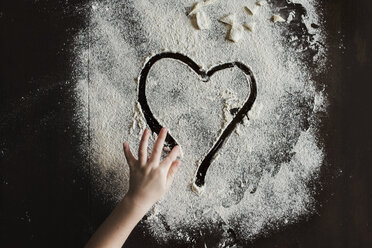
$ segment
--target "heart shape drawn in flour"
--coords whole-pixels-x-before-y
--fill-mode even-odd
[[[257,93],[257,87],[255,78],[250,68],[240,62],[233,62],[221,64],[213,67],[209,70],[205,71],[190,58],[180,53],[165,52],[156,55],[152,57],[147,61],[142,70],[139,77],[138,100],[147,123],[153,133],[154,132],[159,133],[162,127],[154,116],[148,104],[146,96],[146,84],[148,75],[153,65],[160,60],[165,58],[177,60],[187,65],[196,73],[197,73],[203,82],[207,82],[214,73],[221,70],[236,67],[240,69],[244,74],[251,79],[246,81],[249,82],[250,93],[245,102],[235,115],[233,119],[225,128],[217,140],[202,161],[198,167],[194,181],[194,185],[200,188],[205,185],[205,177],[208,169],[212,162],[215,155],[235,128],[239,122],[242,122],[244,117],[246,116],[252,107],[256,99]],[[168,147],[172,149],[177,144],[174,138],[168,133],[165,142]]]

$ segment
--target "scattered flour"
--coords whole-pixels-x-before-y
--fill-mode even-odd
[[[315,90],[315,86],[323,83],[312,80],[326,62],[326,46],[314,48],[313,44],[321,41],[324,45],[326,37],[322,26],[321,11],[316,1],[297,0],[293,2],[303,5],[308,13],[297,20],[298,14],[292,13],[291,22],[284,25],[275,25],[271,20],[272,14],[280,12],[277,2],[282,6],[292,2],[283,1],[258,1],[243,0],[221,1],[203,1],[214,3],[202,8],[210,22],[208,29],[198,31],[190,23],[190,12],[195,1],[154,1],[135,0],[93,2],[87,10],[89,28],[82,31],[76,38],[76,48],[75,77],[77,98],[80,104],[76,111],[81,120],[81,128],[89,134],[90,147],[86,148],[90,154],[93,178],[97,192],[109,201],[119,201],[127,191],[129,174],[122,152],[121,142],[128,141],[133,150],[137,149],[141,133],[147,124],[137,102],[137,79],[147,58],[164,51],[184,53],[206,70],[218,64],[235,61],[243,62],[251,68],[257,81],[258,90],[257,99],[248,115],[231,135],[209,168],[202,194],[195,194],[190,186],[199,162],[205,156],[228,121],[233,118],[232,110],[240,106],[249,94],[248,79],[239,69],[232,68],[217,72],[208,82],[204,82],[183,63],[169,59],[158,61],[152,68],[148,76],[147,97],[151,110],[162,125],[167,126],[171,134],[181,146],[184,154],[177,178],[168,194],[154,208],[143,222],[148,228],[149,232],[161,242],[178,239],[191,244],[210,230],[221,233],[220,247],[236,239],[249,241],[266,232],[297,221],[301,217],[314,211],[313,189],[308,187],[309,183],[316,180],[324,157],[322,148],[317,140],[317,125],[312,116],[326,110],[326,94]],[[234,14],[223,21],[231,26],[243,27],[240,23],[255,23],[255,35],[241,31],[234,39],[240,39],[240,43],[226,42],[226,25],[218,21],[230,13]],[[302,30],[290,31],[289,27],[300,22],[307,27],[313,38],[294,45],[289,41],[303,38]],[[250,16],[244,9],[248,1],[251,6],[259,6],[259,15]],[[303,61],[314,61],[320,67],[313,70]],[[303,52],[305,47],[315,49],[316,53],[310,56]],[[312,23],[319,25],[317,29],[310,28]],[[150,141],[150,148],[156,135]]]

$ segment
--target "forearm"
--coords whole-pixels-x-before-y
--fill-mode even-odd
[[[118,204],[114,210],[99,228],[85,247],[122,247],[122,246],[133,229],[146,213],[149,207],[136,204],[129,196],[125,196],[122,201]]]

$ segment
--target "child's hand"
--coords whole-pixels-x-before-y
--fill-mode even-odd
[[[152,152],[150,156],[147,155],[148,140],[150,135],[150,130],[146,129],[143,134],[139,148],[138,155],[139,159],[137,161],[130,150],[128,143],[123,144],[125,156],[130,168],[130,183],[128,192],[126,196],[137,206],[147,211],[154,204],[164,195],[171,185],[177,170],[181,162],[176,158],[180,154],[180,150],[179,146],[175,146],[166,158],[160,162],[161,155],[167,133],[166,128],[162,128],[156,141]]]
[[[138,160],[133,156],[127,143],[123,143],[124,152],[130,168],[130,180],[129,191],[120,203],[116,207],[92,237],[89,241],[86,247],[121,247],[135,226],[152,206],[162,197],[169,188],[174,178],[180,162],[177,158],[180,152],[180,148],[176,145],[166,158],[160,162],[161,155],[167,132],[166,128],[162,128],[156,141],[150,157],[147,156],[147,149],[150,130],[146,129],[142,137],[138,153]]]

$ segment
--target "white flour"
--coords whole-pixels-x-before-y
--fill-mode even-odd
[[[256,2],[248,0],[216,1],[202,9],[210,22],[207,29],[199,30],[192,23],[189,13],[195,1],[108,1],[93,3],[88,12],[90,28],[76,38],[76,93],[81,106],[76,110],[81,119],[81,126],[90,136],[90,146],[88,150],[92,161],[94,181],[98,193],[104,195],[107,200],[121,200],[128,187],[128,170],[123,156],[121,143],[128,140],[134,152],[137,148],[140,136],[146,124],[137,102],[137,80],[146,59],[155,54],[165,51],[179,52],[188,56],[205,69],[221,63],[239,61],[244,63],[251,68],[257,80],[258,92],[257,99],[246,120],[237,127],[218,154],[208,170],[203,194],[197,195],[189,188],[198,164],[209,150],[222,130],[231,119],[230,108],[242,105],[249,92],[245,75],[235,68],[217,72],[206,84],[183,63],[166,58],[156,63],[150,72],[147,83],[147,95],[150,108],[161,124],[167,126],[172,135],[182,147],[184,155],[177,177],[170,191],[144,222],[159,241],[178,239],[191,243],[199,236],[204,234],[205,226],[221,230],[220,246],[227,245],[231,238],[227,230],[231,228],[239,240],[250,240],[265,232],[293,222],[314,210],[313,190],[306,185],[317,179],[317,175],[323,162],[323,150],[317,139],[315,113],[325,112],[326,98],[323,92],[316,92],[315,87],[323,82],[315,82],[311,79],[322,71],[326,55],[325,47],[315,47],[319,42],[326,44],[320,16],[321,10],[315,1],[295,0],[307,9],[307,17],[288,9],[286,1],[269,1],[256,9],[254,15],[249,15],[244,8],[248,3],[252,6]],[[217,21],[224,16],[235,13],[237,24],[255,23],[254,32],[244,29],[242,38],[236,43],[226,40],[229,26]],[[294,30],[291,24],[303,22],[314,37]],[[283,23],[273,23],[272,16],[280,13],[280,17],[291,19]],[[309,69],[307,61],[319,65],[314,69]],[[316,29],[311,27],[312,22],[319,25]]]

